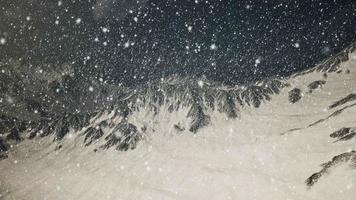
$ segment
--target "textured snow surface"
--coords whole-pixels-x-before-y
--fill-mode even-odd
[[[173,128],[171,119],[184,122],[186,117],[183,110],[171,113],[159,113],[154,122],[155,132],[149,135],[133,150],[122,152],[111,149],[94,151],[101,143],[83,148],[83,138],[75,133],[67,135],[61,147],[58,151],[52,137],[48,137],[25,141],[12,148],[8,159],[0,161],[0,199],[84,199],[121,199],[125,200],[156,199],[175,199],[190,200],[203,199],[222,200],[226,199],[259,200],[303,200],[307,199],[354,200],[356,195],[356,170],[346,162],[331,169],[312,187],[307,187],[304,181],[314,173],[321,170],[321,164],[331,160],[334,156],[355,149],[356,138],[337,142],[328,135],[344,127],[356,127],[356,101],[351,101],[331,109],[327,107],[348,95],[356,93],[356,53],[349,56],[349,61],[342,63],[341,72],[328,73],[327,79],[322,72],[312,72],[292,77],[288,81],[290,87],[283,88],[280,94],[273,95],[271,101],[263,104],[259,108],[245,107],[240,111],[241,117],[237,119],[227,119],[225,115],[218,113],[208,113],[211,117],[211,124],[194,134],[186,130],[179,133]],[[150,117],[142,110],[129,119],[132,124],[148,123]],[[302,98],[294,104],[289,102],[288,92],[294,88],[299,88],[302,92]],[[318,80],[325,80],[326,83],[311,91],[308,85]],[[340,114],[328,118],[333,112],[345,108]],[[307,126],[322,119],[327,119],[309,127]]]

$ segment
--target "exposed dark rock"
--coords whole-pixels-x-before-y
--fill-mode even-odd
[[[8,157],[7,152],[9,150],[10,146],[4,139],[0,138],[0,160],[5,159]]]
[[[55,151],[56,151],[60,150],[63,146],[62,145],[58,145],[55,147]]]
[[[330,135],[330,137],[339,139],[334,142],[343,141],[349,140],[356,136],[356,130],[355,128],[351,128],[347,127],[349,128],[342,128],[334,132]]]
[[[120,141],[119,137],[116,136],[115,133],[113,133],[109,134],[109,135],[105,137],[106,142],[107,141],[103,146],[102,144],[101,148],[106,149],[108,149],[114,146],[115,145],[117,145]]]
[[[10,133],[6,136],[6,140],[12,140],[18,142],[23,140],[23,138],[21,138],[19,130],[17,128],[13,128]]]
[[[88,146],[103,136],[104,134],[100,126],[96,126],[98,127],[90,127],[85,131],[84,136],[85,134],[85,138],[84,140],[85,146]]]
[[[134,149],[139,141],[142,137],[142,135],[137,129],[137,127],[130,123],[126,122],[121,122],[121,123],[117,125],[116,129],[105,138],[107,142],[100,148],[107,149],[116,145],[116,150],[122,151],[126,151],[130,149]]]
[[[65,119],[63,120],[61,120],[56,123],[54,132],[55,136],[54,140],[56,141],[61,140],[68,134],[70,130],[69,124]]]
[[[280,134],[283,135],[296,131],[302,130],[304,128],[294,128],[290,129]]]
[[[348,134],[351,130],[351,128],[342,128],[336,131],[331,134],[330,133],[330,137],[335,138],[339,138],[343,137]]]
[[[191,123],[191,125],[189,131],[196,133],[198,130],[199,129],[206,126],[210,123],[210,116],[206,115],[203,110],[203,107],[200,105],[196,104],[192,106],[189,112],[187,117],[189,117],[193,119]]]
[[[4,153],[1,153],[0,151],[0,160],[2,160],[8,158],[8,155]]]
[[[319,81],[315,81],[309,84],[308,87],[309,88],[309,92],[311,92],[316,89],[319,88],[320,88],[327,82],[324,80],[317,80]]]
[[[315,173],[311,176],[305,181],[306,183],[309,187],[313,186],[316,182],[318,182],[321,177],[324,176],[330,172],[332,168],[336,167],[342,164],[347,164],[345,163],[351,162],[350,165],[351,166],[355,167],[356,161],[356,151],[354,150],[352,150],[352,151],[344,153],[343,153],[332,158],[332,160],[328,162],[321,165],[323,168],[319,172]]]
[[[7,144],[5,140],[1,138],[0,139],[0,153],[3,152],[9,151],[8,150],[10,146],[8,145],[10,144]]]
[[[299,88],[296,88],[292,89],[290,92],[289,90],[288,97],[289,95],[289,100],[291,103],[295,103],[299,101],[302,97],[302,92]]]
[[[351,101],[355,101],[356,99],[356,94],[350,94],[344,98],[342,98],[342,99],[335,102],[331,105],[330,104],[329,109],[332,109],[339,106],[349,102]]]
[[[235,100],[231,92],[225,92],[227,93],[223,93],[221,96],[220,104],[223,104],[218,106],[220,107],[219,111],[225,113],[226,113],[227,117],[230,118],[237,118],[238,114],[237,114],[238,112],[237,107],[235,103]]]
[[[38,122],[34,122],[29,125],[27,130],[29,135],[29,139],[32,139],[37,136],[44,137],[51,135],[55,135],[54,140],[57,141],[62,140],[70,131],[70,129],[73,129],[74,131],[78,131],[85,126],[89,125],[89,116],[85,114],[86,115],[74,114],[66,114],[61,117],[57,117],[54,119],[48,119],[42,120]]]
[[[241,97],[241,100],[237,100],[243,103],[244,104],[251,106],[251,105],[257,108],[261,105],[262,102],[271,100],[271,95],[279,93],[280,89],[281,89],[290,85],[281,80],[277,80],[273,79],[275,80],[271,80],[258,83],[255,85],[251,85],[249,86],[245,89],[241,91],[236,90],[235,96],[237,97]]]
[[[183,126],[182,128],[179,122],[178,124],[176,124],[174,125],[174,129],[178,131],[179,132],[181,132],[185,130],[185,129]]]
[[[342,137],[338,140],[335,142],[340,141],[344,141],[349,140],[355,137],[356,136],[356,132],[355,131],[351,131],[351,132],[343,137]]]
[[[119,138],[120,138],[120,142],[116,149],[122,151],[127,151],[127,150],[136,148],[136,146],[138,142],[142,137],[142,135],[133,124],[127,123],[127,124],[120,126],[120,128],[119,130],[121,134]]]

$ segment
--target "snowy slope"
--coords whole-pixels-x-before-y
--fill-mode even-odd
[[[14,146],[8,150],[8,158],[0,161],[0,194],[3,199],[182,199],[264,199],[268,200],[291,199],[333,199],[354,200],[356,193],[356,151],[356,136],[356,53],[354,44],[340,54],[309,70],[292,76],[287,79],[261,82],[249,86],[229,88],[217,85],[204,80],[172,79],[162,81],[149,87],[139,88],[122,97],[121,102],[125,102],[109,110],[100,111],[86,123],[82,122],[80,127],[64,126],[65,120],[56,122],[53,131],[47,129],[46,137],[38,137],[45,132],[46,124],[23,132],[29,136],[35,132],[35,136],[18,143],[8,142]],[[62,129],[58,131],[58,127],[69,127],[66,131]]]

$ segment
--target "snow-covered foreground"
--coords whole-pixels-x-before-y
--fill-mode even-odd
[[[204,199],[221,200],[225,199],[260,200],[303,200],[307,199],[354,200],[356,195],[356,171],[349,161],[332,166],[312,187],[308,187],[305,182],[308,177],[322,169],[321,164],[331,160],[335,156],[356,149],[356,138],[336,142],[329,135],[345,127],[356,127],[356,98],[331,108],[328,107],[351,94],[356,94],[356,53],[349,55],[349,60],[341,64],[340,71],[325,75],[317,71],[291,77],[288,81],[291,87],[286,87],[278,94],[272,96],[272,100],[263,104],[259,108],[245,107],[241,108],[239,119],[228,119],[220,112],[210,111],[211,124],[194,134],[186,130],[178,133],[172,126],[176,121],[185,122],[186,110],[170,113],[160,112],[153,123],[147,111],[136,112],[129,120],[134,124],[150,123],[156,130],[147,135],[136,149],[122,152],[112,149],[104,150],[96,148],[101,144],[84,147],[83,142],[84,138],[77,133],[68,134],[61,143],[62,148],[55,150],[59,145],[53,142],[53,137],[47,137],[21,142],[11,150],[7,159],[0,161],[0,194],[3,199],[119,199],[127,200],[152,199]],[[289,92],[294,88],[299,88],[302,92],[301,99],[295,103],[289,102]],[[327,81],[314,89],[307,88],[309,84],[319,80]],[[90,122],[97,123],[110,117],[110,112]]]

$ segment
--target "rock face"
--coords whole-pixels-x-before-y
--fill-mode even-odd
[[[295,103],[299,101],[302,97],[302,92],[299,88],[296,88],[292,89],[290,92],[289,90],[288,97],[289,95],[289,100],[291,103]]]
[[[328,162],[321,165],[323,168],[319,172],[315,173],[309,177],[306,181],[306,183],[309,187],[313,186],[316,182],[318,182],[320,178],[328,173],[334,168],[342,164],[348,164],[351,166],[355,167],[356,165],[356,151],[352,150],[352,151],[344,153],[343,153],[332,158],[332,160]]]
[[[356,94],[349,94],[349,95],[344,98],[343,98],[329,106],[329,109],[332,109],[336,107],[340,106],[349,102],[354,101],[356,100]]]
[[[315,81],[311,83],[308,85],[309,91],[310,94],[313,90],[320,88],[325,84],[326,84],[326,81],[324,80],[318,80],[316,81]]]
[[[6,141],[0,138],[0,152],[5,152],[9,149],[9,145],[5,142]]]
[[[5,143],[7,142],[1,138],[0,139],[0,160],[3,159],[7,158],[7,154],[6,153],[9,149],[10,145],[9,147],[9,144]]]
[[[345,127],[347,128],[342,128],[336,131],[331,134],[330,133],[330,137],[338,139],[334,142],[343,141],[349,140],[356,136],[356,128],[354,127]]]

